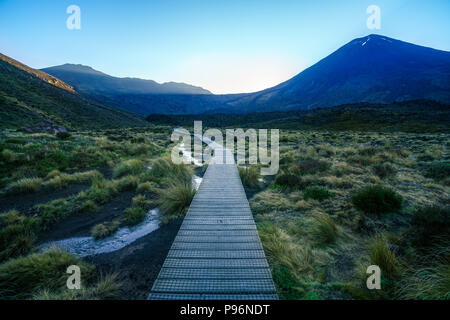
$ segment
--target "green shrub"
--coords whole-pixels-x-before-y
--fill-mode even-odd
[[[411,233],[415,244],[419,246],[427,246],[432,244],[436,241],[438,237],[442,237],[444,236],[448,238],[450,234],[450,211],[448,208],[444,208],[437,206],[426,206],[417,209],[413,216],[411,224],[412,224]]]
[[[258,180],[260,176],[259,174],[259,170],[258,168],[254,166],[249,166],[251,167],[239,167],[238,169],[241,180],[244,186],[248,188],[254,189],[259,188],[260,184]]]
[[[301,177],[297,175],[287,172],[280,172],[276,177],[274,182],[275,184],[285,188],[294,189],[301,188],[302,182]]]
[[[123,161],[116,166],[113,171],[113,176],[116,177],[121,177],[125,175],[136,175],[142,172],[143,168],[143,166],[142,161],[141,161],[137,159],[131,159],[129,160]]]
[[[8,149],[4,149],[1,153],[1,159],[6,162],[13,162],[15,160],[16,154],[12,151]]]
[[[56,135],[56,137],[62,140],[65,140],[71,137],[71,134],[68,132],[57,132]]]
[[[394,176],[396,172],[395,171],[393,167],[391,165],[383,163],[379,163],[377,164],[376,164],[372,167],[375,174],[382,179],[384,179],[388,177]]]
[[[92,200],[85,200],[80,206],[80,211],[85,212],[97,212],[99,209],[95,202]]]
[[[26,299],[31,297],[37,290],[46,288],[53,289],[60,289],[66,287],[67,275],[66,270],[71,265],[79,265],[84,282],[88,280],[94,267],[85,263],[71,254],[54,248],[46,251],[40,254],[34,254],[10,260],[0,265],[0,295],[4,299]]]
[[[305,189],[303,195],[305,200],[312,199],[320,201],[322,201],[331,197],[331,193],[329,191],[326,187],[316,186],[310,186]]]
[[[387,187],[376,185],[374,186],[368,186],[357,192],[352,198],[352,202],[355,207],[360,210],[366,213],[374,214],[378,214],[390,212],[394,212],[399,211],[402,207],[403,198],[393,190]]]
[[[320,214],[315,217],[315,222],[313,226],[313,234],[316,240],[320,243],[334,243],[338,235],[338,230],[336,225],[334,221],[331,217],[326,214]]]
[[[130,225],[130,226],[138,224],[143,221],[147,213],[147,211],[141,207],[133,206],[131,207],[126,209],[126,214],[124,222],[126,225]]]
[[[314,174],[319,172],[323,172],[329,169],[331,165],[329,162],[321,160],[309,159],[305,159],[307,160],[302,160],[298,161],[296,165],[293,166],[294,173],[301,174],[299,175],[310,174]]]
[[[273,279],[276,285],[281,299],[297,300],[302,298],[302,293],[301,284],[299,280],[294,276],[288,267],[279,264],[275,264],[272,269]]]
[[[440,180],[447,178],[450,176],[450,162],[446,161],[447,162],[434,162],[425,166],[423,170],[424,172],[424,176],[430,178],[434,179],[439,181]]]

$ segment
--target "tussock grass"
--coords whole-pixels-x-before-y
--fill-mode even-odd
[[[450,300],[450,261],[447,261],[432,267],[424,267],[414,271],[412,271],[412,275],[405,278],[399,286],[399,298],[411,300]]]
[[[42,185],[43,181],[43,179],[35,177],[33,178],[24,178],[10,184],[7,188],[6,192],[12,194],[22,194],[33,193],[39,191]]]
[[[118,298],[121,284],[117,279],[117,273],[103,275],[100,280],[86,288],[83,287],[79,290],[68,290],[70,289],[54,290],[45,289],[37,291],[32,297],[33,300],[113,300]]]
[[[53,225],[58,222],[62,220],[73,213],[76,209],[76,208],[73,202],[65,199],[58,199],[50,202],[46,204],[37,205],[35,208],[39,211],[40,225],[41,230],[47,230]]]
[[[91,184],[93,181],[103,179],[103,175],[95,169],[90,171],[82,172],[71,174],[60,173],[60,174],[56,173],[59,171],[51,171],[47,177],[51,177],[44,185],[51,188],[57,189],[61,189],[66,187],[71,184]]]
[[[126,176],[119,179],[113,180],[94,180],[91,188],[80,193],[79,198],[83,200],[91,200],[98,204],[104,204],[108,202],[116,195],[120,192],[132,190],[136,189],[139,182],[138,177],[134,176]]]
[[[26,254],[31,251],[33,245],[35,240],[35,233],[39,222],[36,219],[23,216],[16,210],[12,210],[6,213],[0,214],[0,262],[7,260],[7,259],[17,257]]]
[[[155,183],[147,181],[147,182],[140,183],[137,188],[137,192],[144,192],[153,193],[156,191],[156,187],[157,187]]]
[[[267,223],[258,224],[258,230],[263,246],[266,255],[269,261],[274,281],[276,285],[278,293],[281,299],[307,299],[317,296],[311,286],[314,270],[320,265],[324,263],[324,258],[322,254],[308,246],[297,242],[281,229],[274,225]]]
[[[49,180],[60,175],[62,173],[59,170],[55,169],[48,173],[45,179],[48,180]]]
[[[331,166],[329,162],[323,160],[311,159],[305,159],[297,162],[292,168],[293,172],[301,175],[308,174],[314,174],[328,170]]]
[[[395,176],[396,172],[394,168],[390,165],[386,163],[378,163],[380,164],[376,164],[372,167],[374,174],[383,179]]]
[[[183,181],[173,181],[167,185],[164,189],[159,190],[158,195],[157,202],[159,206],[161,212],[162,218],[162,223],[167,223],[172,220],[176,218],[184,215],[189,207],[196,192],[192,185],[191,181],[187,182]]]
[[[331,217],[326,214],[319,214],[314,217],[315,221],[314,225],[312,230],[314,238],[319,242],[317,243],[322,243],[329,244],[335,242],[338,236],[338,229],[335,222]]]
[[[125,224],[130,225],[135,225],[143,221],[149,209],[151,204],[149,200],[147,200],[144,195],[139,195],[135,197],[134,197],[132,201],[132,205],[130,208],[126,209],[126,215],[124,221]]]
[[[292,211],[296,209],[295,204],[289,201],[283,193],[279,191],[273,190],[267,190],[262,192],[261,192],[254,196],[250,201],[250,205],[253,213],[256,214],[261,214],[270,212],[275,211],[283,212],[284,211]]]
[[[397,276],[399,272],[399,264],[394,252],[392,252],[388,245],[388,241],[384,237],[380,236],[374,237],[369,244],[369,255],[371,264],[380,266],[381,271],[383,276],[390,277]]]
[[[184,164],[174,164],[169,157],[162,157],[164,158],[159,158],[152,163],[151,175],[154,181],[159,181],[163,184],[167,184],[169,182],[174,180],[178,180],[183,182],[190,183],[192,178],[193,173],[191,168]]]
[[[88,213],[96,212],[100,209],[99,208],[93,200],[85,200],[80,206],[80,211],[85,212],[90,212]]]
[[[142,161],[141,161],[137,159],[129,159],[131,160],[127,160],[123,161],[117,165],[114,169],[113,174],[114,177],[121,177],[127,175],[136,175],[142,172],[143,168],[143,166]]]
[[[66,287],[67,274],[66,271],[68,266],[73,265],[78,265],[81,269],[84,281],[88,280],[94,268],[93,266],[88,264],[68,253],[55,248],[52,248],[40,254],[33,254],[23,257],[12,259],[0,265],[0,295],[4,299],[24,299],[31,298],[34,292],[46,288],[56,290]]]
[[[431,249],[425,256],[417,255],[413,259],[420,262],[412,267],[405,273],[405,277],[401,279],[397,285],[398,290],[396,298],[402,299],[425,300],[450,300],[450,246],[448,240]]]
[[[112,222],[107,222],[95,225],[92,229],[91,232],[92,236],[96,239],[101,239],[109,236],[113,234],[117,231],[120,226],[120,222],[118,221],[110,221]]]
[[[260,187],[260,182],[258,181],[259,177],[260,179],[259,168],[255,166],[252,166],[248,167],[239,167],[238,169],[241,180],[244,186],[251,189],[256,189]]]

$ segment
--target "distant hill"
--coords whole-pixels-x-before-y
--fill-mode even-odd
[[[319,108],[359,102],[386,103],[419,99],[435,100],[450,104],[450,52],[424,47],[378,35],[370,35],[351,41],[320,61],[289,80],[276,86],[255,93],[222,95],[212,95],[200,88],[190,87],[184,91],[174,89],[176,84],[164,84],[160,85],[148,80],[114,78],[84,66],[66,65],[43,70],[67,82],[81,92],[87,93],[98,101],[144,115],[153,113],[164,114],[233,113],[242,113],[266,111],[283,111]],[[168,94],[174,90],[178,94]]]
[[[411,132],[450,132],[450,105],[428,100],[414,100],[389,104],[367,103],[348,104],[339,106],[309,110],[245,113],[247,114],[212,114],[178,115],[151,114],[146,119],[153,124],[189,127],[193,126],[194,121],[203,121],[203,127],[260,128],[270,128],[304,130],[313,129],[356,131],[387,131],[394,132],[398,131]]]
[[[0,61],[0,124],[2,128],[32,128],[39,123],[52,123],[69,128],[100,128],[141,126],[149,125],[141,117],[127,112],[118,110],[90,100],[74,92],[72,87],[57,79],[41,71],[30,68],[2,54]]]
[[[171,94],[211,94],[209,91],[202,88],[182,83],[170,82],[160,84],[152,80],[145,80],[137,78],[120,78],[111,76],[96,70],[88,66],[71,64],[66,64],[58,66],[41,69],[45,72],[61,79],[69,83],[82,93],[95,95],[106,94]]]

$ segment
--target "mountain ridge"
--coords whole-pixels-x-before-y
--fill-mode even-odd
[[[88,94],[108,93],[135,94],[212,94],[209,91],[200,87],[178,82],[169,82],[159,83],[153,80],[142,79],[135,77],[118,77],[112,76],[85,65],[79,64],[75,64],[65,63],[67,64],[40,69],[45,72],[59,78],[65,79],[82,92]]]

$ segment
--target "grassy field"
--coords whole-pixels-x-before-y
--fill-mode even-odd
[[[447,134],[367,133],[312,131],[283,131],[280,140],[280,172],[274,177],[265,177],[265,183],[250,200],[252,209],[280,298],[285,299],[450,299],[450,216],[449,205],[450,169],[449,138]],[[367,267],[374,264],[380,266],[382,277],[382,290],[370,290],[366,289]]]
[[[193,172],[191,167],[184,165],[174,165],[167,156],[171,143],[169,139],[171,130],[166,128],[130,128],[126,129],[90,131],[76,131],[63,135],[21,133],[14,130],[3,130],[0,142],[0,196],[2,200],[0,206],[0,297],[4,299],[104,299],[117,297],[120,290],[120,284],[115,274],[99,275],[94,266],[56,248],[43,253],[37,253],[37,245],[45,240],[73,236],[71,228],[89,228],[90,234],[98,240],[113,234],[122,226],[132,226],[142,222],[150,208],[161,206],[163,224],[185,213],[194,194],[190,185]],[[72,264],[80,264],[88,283],[82,291],[75,293],[65,288],[65,268]],[[175,191],[184,196],[183,200],[169,198]]]
[[[280,172],[275,176],[260,177],[257,167],[239,168],[279,295],[283,299],[449,299],[450,266],[449,261],[450,226],[449,209],[450,168],[449,137],[447,133],[365,133],[338,131],[316,131],[282,130],[280,138]],[[89,233],[98,240],[113,234],[121,227],[139,224],[152,206],[161,208],[163,224],[184,215],[194,194],[191,187],[192,166],[173,165],[168,157],[172,144],[169,139],[172,127],[150,127],[85,131],[73,131],[69,134],[23,133],[13,130],[2,130],[0,142],[0,249],[0,296],[4,299],[107,299],[120,297],[121,281],[116,273],[101,274],[92,264],[56,249],[37,254],[37,245],[49,239],[71,236],[77,226],[89,226]],[[65,265],[79,264],[87,276],[84,289],[75,293],[65,288]],[[382,290],[366,290],[366,268],[373,264],[380,265],[382,272]]]

